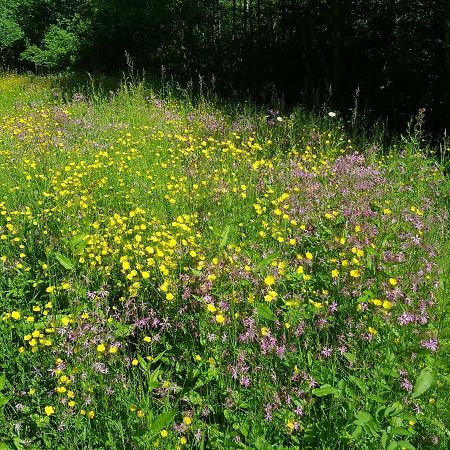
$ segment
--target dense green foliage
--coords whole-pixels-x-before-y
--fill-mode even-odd
[[[450,441],[449,213],[449,183],[440,164],[426,157],[418,125],[393,151],[382,153],[375,142],[352,143],[335,113],[310,118],[301,109],[287,116],[272,110],[268,116],[238,104],[224,108],[202,98],[175,99],[166,84],[162,93],[143,84],[124,83],[114,90],[81,86],[76,92],[60,88],[62,78],[14,76],[0,77],[0,427],[1,450],[149,449],[366,450],[449,449]]]
[[[426,117],[438,130],[448,126],[450,63],[450,3],[445,0],[144,0],[55,0],[4,0],[0,9],[0,48],[4,65],[35,67],[41,70],[75,67],[101,71],[121,69],[125,63],[126,51],[138,66],[160,71],[189,79],[199,75],[215,78],[222,89],[243,89],[268,102],[275,87],[290,102],[302,101],[315,105],[325,102],[344,112],[354,106],[355,96],[361,110],[368,107],[384,117],[389,116],[393,124],[402,124],[420,108],[427,108]]]

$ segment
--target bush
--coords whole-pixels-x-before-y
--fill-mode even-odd
[[[34,63],[37,67],[56,70],[72,65],[75,62],[78,49],[78,37],[73,33],[61,28],[56,25],[51,25],[44,37],[41,48],[35,45],[29,46],[21,55],[21,59]]]
[[[5,63],[10,56],[11,51],[14,47],[23,37],[23,32],[19,25],[13,20],[5,16],[0,16],[0,51],[2,55],[0,59],[0,62]]]

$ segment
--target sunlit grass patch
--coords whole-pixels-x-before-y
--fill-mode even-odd
[[[31,84],[42,97],[36,104],[11,104],[0,124],[0,270],[1,358],[3,362],[1,437],[5,444],[35,448],[183,448],[428,448],[446,448],[448,440],[448,368],[444,363],[447,349],[446,259],[448,183],[440,167],[411,148],[384,156],[354,148],[337,118],[328,116],[313,127],[302,122],[300,115],[261,114],[237,115],[203,104],[199,106],[127,85],[103,99],[76,92],[63,102],[58,94],[50,100],[44,83]],[[14,92],[22,79],[4,80],[6,92]]]

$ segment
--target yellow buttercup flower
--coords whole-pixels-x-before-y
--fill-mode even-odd
[[[225,322],[225,318],[223,314],[217,314],[215,317],[215,321],[220,324],[223,324]]]
[[[54,406],[45,406],[44,411],[47,416],[50,416],[54,414],[55,412],[54,408],[52,407]]]
[[[101,343],[97,345],[97,350],[100,354],[101,353],[105,352],[106,348],[104,344]]]
[[[189,426],[192,422],[192,418],[188,416],[186,416],[183,418],[183,422],[187,425]]]

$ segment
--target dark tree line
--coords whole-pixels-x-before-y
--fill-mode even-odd
[[[334,108],[344,111],[353,106],[356,92],[361,106],[366,105],[378,115],[396,118],[401,122],[421,108],[427,108],[426,115],[436,128],[448,128],[450,100],[450,0],[22,0],[3,0],[0,4],[0,62],[5,66],[20,67],[42,71],[74,68],[108,72],[123,68],[127,51],[136,66],[159,71],[163,65],[166,72],[185,79],[201,75],[215,78],[217,87],[244,90],[264,100],[274,88],[290,102],[302,101],[313,105],[326,101]]]

